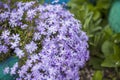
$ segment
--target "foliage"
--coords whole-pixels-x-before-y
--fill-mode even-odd
[[[118,72],[116,68],[120,67],[120,45],[119,47],[120,41],[120,34],[118,33],[114,33],[109,26],[108,22],[107,18],[108,19],[109,10],[112,3],[112,0],[97,0],[96,3],[97,4],[92,4],[88,1],[90,0],[72,0],[68,3],[70,11],[74,14],[77,19],[81,20],[81,22],[83,25],[83,30],[87,32],[87,34],[89,37],[90,55],[90,59],[88,63],[90,67],[91,65],[94,69],[103,71],[105,67],[110,68],[115,68],[116,70],[116,72]],[[97,75],[101,75],[101,72],[95,72],[95,74],[93,78],[96,78],[92,80],[99,80],[97,79],[99,76]]]
[[[94,77],[93,75],[93,79],[91,80],[97,80],[95,79],[99,80],[102,80],[103,75],[102,71],[96,71]]]

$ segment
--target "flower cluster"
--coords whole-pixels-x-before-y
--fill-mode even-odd
[[[19,77],[15,79],[17,80],[79,80],[79,69],[82,68],[89,57],[89,51],[87,50],[88,46],[88,38],[85,33],[81,29],[81,25],[79,21],[75,19],[73,14],[72,14],[67,10],[62,7],[62,5],[57,5],[59,4],[53,5],[48,4],[44,5],[39,5],[35,2],[31,1],[32,2],[25,2],[27,3],[20,2],[16,3],[16,8],[12,9],[13,10],[9,9],[5,10],[0,13],[0,19],[2,26],[1,25],[0,36],[0,53],[6,53],[11,50],[19,57],[19,59],[23,61],[23,63],[19,62],[15,64],[12,68],[5,68],[4,73],[10,73],[12,75],[17,73]],[[6,23],[7,21],[7,24],[2,24],[2,23]],[[5,27],[3,26],[6,25]]]

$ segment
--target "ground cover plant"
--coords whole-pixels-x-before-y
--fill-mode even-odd
[[[79,69],[84,67],[84,66],[87,60],[88,62],[89,56],[89,52],[88,48],[89,46],[87,42],[88,41],[88,37],[85,32],[81,29],[82,27],[80,21],[74,18],[74,15],[70,13],[67,9],[63,8],[63,6],[58,4],[53,5],[49,4],[40,5],[38,1],[32,1],[28,0],[21,1],[11,0],[7,1],[3,0],[0,4],[1,8],[0,9],[0,61],[2,62],[6,60],[11,57],[17,57],[18,61],[13,64],[15,65],[11,66],[12,67],[7,66],[2,70],[0,71],[4,73],[5,74],[9,74],[15,78],[12,79],[19,80],[78,80],[80,79],[79,74]],[[4,77],[0,78],[4,80]]]

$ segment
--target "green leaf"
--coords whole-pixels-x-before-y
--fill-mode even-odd
[[[102,80],[103,76],[103,75],[102,71],[96,71],[94,75],[92,80]]]
[[[113,44],[113,43],[109,41],[105,41],[102,46],[102,52],[103,52],[105,56],[107,56],[114,53]]]
[[[94,12],[93,20],[95,21],[100,18],[101,15],[99,11],[95,11],[97,12]]]
[[[103,60],[103,59],[96,57],[92,57],[91,55],[91,58],[89,62],[89,66],[90,65],[95,69],[101,69],[101,64]]]
[[[119,44],[120,42],[120,33],[116,33],[118,34],[114,34],[112,37],[112,38],[114,42]]]
[[[120,58],[119,54],[120,56],[120,47],[118,45],[114,44],[113,49],[114,47],[114,55],[115,53],[117,57],[117,54],[119,58]]]
[[[101,64],[101,66],[106,67],[120,67],[120,47],[118,45],[114,44],[112,45],[113,47],[113,52],[114,50],[113,54],[106,55],[105,58],[104,62]]]
[[[85,22],[83,26],[84,29],[88,29],[86,28],[89,27],[90,22],[92,18],[93,14],[92,12],[88,13],[87,14],[85,20]]]
[[[102,21],[101,17],[100,19],[99,19],[95,22],[95,26],[99,26]]]
[[[105,32],[106,36],[111,37],[113,35],[113,31],[112,30],[109,26],[110,25],[106,25],[103,31]]]
[[[95,32],[101,30],[103,28],[100,26],[99,26],[95,27],[95,28],[91,30],[91,32]]]
[[[114,54],[110,54],[112,55],[107,56],[101,65],[103,67],[120,67],[120,56],[119,58],[120,55]]]
[[[44,2],[44,0],[38,0],[39,2],[39,3],[43,4]]]

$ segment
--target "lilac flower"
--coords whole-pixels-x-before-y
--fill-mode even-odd
[[[1,39],[7,39],[10,34],[10,31],[6,30],[2,32]]]
[[[17,5],[17,7],[22,7],[24,4],[22,2],[18,2]]]
[[[12,20],[17,20],[15,19],[20,20],[22,19],[20,15],[19,17],[20,14],[18,12],[14,11],[10,14],[11,21]]]
[[[10,37],[9,37],[5,39],[4,40],[5,43],[3,44],[9,45],[10,43]]]
[[[10,43],[11,47],[9,47],[13,49],[16,48],[18,45],[19,47],[19,42],[12,42]]]
[[[41,39],[41,37],[40,33],[36,32],[35,32],[33,37],[33,41],[34,39],[36,41]]]
[[[11,27],[13,27],[17,26],[17,24],[16,20],[14,20],[10,19],[9,23]]]
[[[2,2],[0,2],[0,7],[3,7],[4,6]]]
[[[25,24],[21,25],[22,30],[23,29],[25,29],[29,26],[26,24]]]
[[[36,13],[36,11],[34,10],[28,10],[27,12],[27,16],[26,20],[30,21],[35,17]]]
[[[13,34],[11,38],[13,40],[16,42],[19,42],[20,40],[19,34]]]
[[[3,53],[1,52],[6,53],[8,52],[8,47],[4,45],[0,45],[0,53]]]
[[[51,35],[51,33],[55,34],[56,33],[58,29],[57,30],[57,26],[53,25],[52,26],[48,28],[48,35],[50,33]]]
[[[27,60],[26,63],[29,67],[32,67],[33,63],[32,65],[33,60]]]
[[[0,21],[4,21],[8,18],[10,13],[7,11],[5,12],[0,14]]]
[[[7,9],[9,9],[9,6],[6,4],[4,4],[4,8]]]
[[[41,22],[37,23],[38,25],[37,24],[37,29],[41,35],[42,34],[45,35],[46,34],[45,30],[47,29],[44,28],[48,25],[44,24],[46,23]]]
[[[18,62],[16,62],[10,70],[10,73],[11,75],[16,74],[16,71],[18,67]]]
[[[21,58],[24,56],[24,52],[20,49],[19,48],[15,48],[15,51],[14,52],[16,53],[16,57],[17,55],[20,59]]]
[[[36,54],[34,54],[30,56],[31,59],[30,60],[34,62],[37,60],[39,60],[39,56]]]
[[[28,44],[26,44],[25,49],[26,49],[29,54],[30,52],[30,54],[36,50],[38,49],[36,48],[38,48],[36,43],[33,41],[32,41]]]
[[[18,11],[14,11],[10,14],[10,18],[9,23],[10,24],[12,28],[18,26],[20,26],[20,20],[21,20],[23,15],[23,11],[19,9]]]
[[[35,4],[35,1],[30,1],[32,2],[22,3],[23,5],[24,10],[28,10],[31,6]]]
[[[3,70],[4,74],[8,74],[10,69],[9,67],[5,67],[4,72]]]

